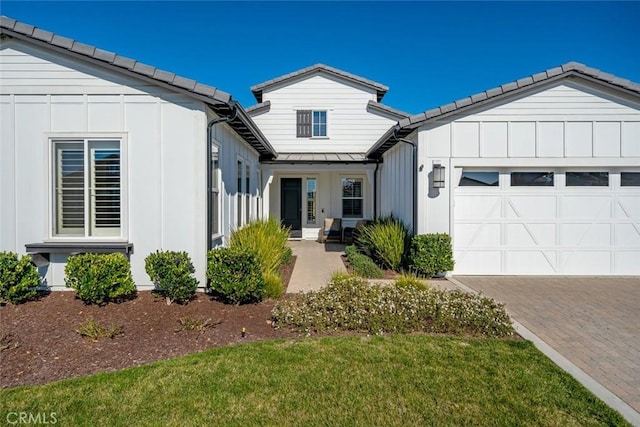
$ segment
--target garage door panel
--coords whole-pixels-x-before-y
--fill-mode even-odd
[[[520,195],[522,196],[509,195],[507,201],[506,218],[513,219],[519,218],[524,219],[548,219],[555,218],[557,214],[556,201],[556,197],[552,195],[548,196]]]
[[[560,244],[566,246],[607,246],[611,241],[611,223],[574,223],[572,224],[561,224]]]
[[[453,240],[457,274],[487,274],[632,275],[640,275],[640,188],[631,184],[621,185],[620,170],[609,170],[609,186],[566,186],[565,171],[555,170],[557,178],[554,187],[512,186],[503,180],[500,187],[459,187],[454,192],[454,211]],[[508,176],[512,171],[500,171],[501,177]],[[594,172],[607,171],[598,167]]]
[[[466,195],[466,194],[456,198],[455,211],[456,218],[462,220],[472,220],[476,219],[483,220],[500,217],[500,211],[501,197],[496,195]]]
[[[508,274],[545,274],[552,275],[557,273],[556,266],[556,257],[557,255],[555,251],[536,251],[514,250],[505,253],[505,272]]]
[[[617,274],[628,275],[640,275],[640,250],[636,251],[617,251],[615,254],[614,261],[615,271]]]
[[[499,247],[501,243],[501,224],[491,223],[461,223],[457,225],[460,238],[457,243],[459,247],[471,247],[476,246],[487,247]]]
[[[468,251],[454,251],[454,258],[456,261],[456,266],[455,268],[456,274],[493,274],[497,271],[501,270],[501,250],[488,250]]]
[[[615,224],[615,241],[617,246],[631,246],[640,247],[640,224],[632,224],[630,223],[626,224]]]
[[[617,198],[617,202],[615,206],[615,218],[632,218],[637,219],[640,223],[640,194],[632,196],[620,196]]]
[[[563,273],[571,275],[586,275],[609,274],[611,271],[611,255],[610,251],[584,251],[577,250],[573,251],[564,251],[560,253],[560,262]]]
[[[556,224],[529,223],[511,223],[506,224],[505,243],[510,246],[530,246],[534,247],[539,246],[554,246],[556,243]]]
[[[560,198],[560,214],[562,218],[570,219],[602,219],[611,217],[611,196],[607,195],[597,196],[581,196],[565,195]]]

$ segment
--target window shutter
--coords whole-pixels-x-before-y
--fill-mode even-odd
[[[311,137],[312,114],[312,110],[297,110],[297,137]]]

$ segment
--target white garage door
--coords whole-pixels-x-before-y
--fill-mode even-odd
[[[585,170],[547,170],[525,171],[471,170],[463,169],[458,185],[454,192],[454,217],[453,240],[456,265],[454,274],[525,274],[548,275],[640,275],[640,171]]]

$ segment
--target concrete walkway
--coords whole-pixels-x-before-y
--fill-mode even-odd
[[[453,281],[504,303],[515,321],[518,332],[531,341],[558,365],[576,378],[600,398],[619,412],[634,425],[640,426],[640,278],[598,277],[539,277],[519,276],[481,277],[457,276]]]
[[[289,245],[292,249],[293,255],[297,257],[294,269],[289,284],[287,292],[292,293],[305,292],[313,290],[318,290],[326,285],[330,280],[332,275],[336,272],[347,272],[340,256],[344,251],[345,244],[335,243],[321,243],[314,241],[303,240],[299,241],[289,241]]]

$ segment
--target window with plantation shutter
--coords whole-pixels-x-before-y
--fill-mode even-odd
[[[360,178],[342,178],[342,218],[363,218],[363,180]]]
[[[312,137],[312,110],[297,110],[297,137]]]
[[[53,234],[57,236],[90,237],[117,237],[121,235],[121,154],[119,141],[91,140],[75,140],[73,141],[54,141],[54,221]]]

